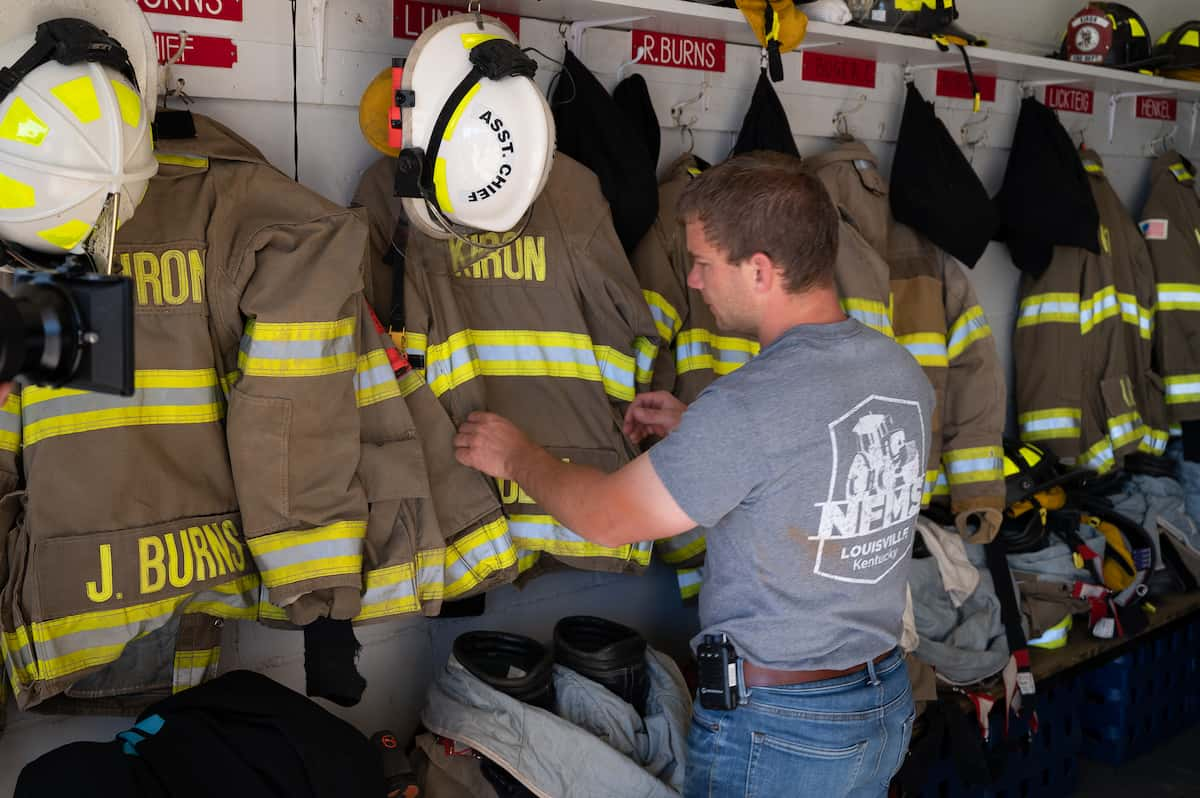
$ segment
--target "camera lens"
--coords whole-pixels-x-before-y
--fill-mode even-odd
[[[82,356],[80,337],[82,326],[80,313],[68,291],[54,282],[49,274],[20,275],[7,295],[0,293],[0,381],[10,381],[20,374],[35,384],[61,385],[70,379]]]

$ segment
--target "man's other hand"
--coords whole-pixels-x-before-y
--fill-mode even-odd
[[[0,406],[6,401],[16,383],[11,382],[0,382]]]
[[[515,479],[514,471],[521,458],[538,449],[516,426],[503,417],[492,413],[476,411],[470,414],[467,421],[462,424],[454,439],[457,461],[497,479]]]
[[[623,428],[625,434],[633,443],[638,444],[650,436],[663,438],[678,427],[687,405],[666,391],[655,391],[637,395],[628,408],[625,417]]]

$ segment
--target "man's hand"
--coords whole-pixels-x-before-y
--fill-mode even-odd
[[[15,383],[11,382],[2,382],[0,385],[0,406],[4,403],[14,387]]]
[[[513,424],[501,416],[492,413],[476,411],[470,414],[467,421],[463,423],[454,439],[457,461],[497,479],[516,479],[515,472],[518,464],[541,449],[532,442]]]
[[[625,417],[623,428],[625,434],[635,445],[651,436],[663,438],[678,427],[687,405],[666,391],[655,391],[637,395],[628,408]]]

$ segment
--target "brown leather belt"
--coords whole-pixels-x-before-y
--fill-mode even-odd
[[[748,687],[759,687],[782,686],[807,683],[849,675],[866,669],[865,663],[842,670],[804,670],[792,671],[763,668],[744,660],[742,664],[745,682]],[[894,648],[875,658],[872,664],[878,664],[893,653]]]

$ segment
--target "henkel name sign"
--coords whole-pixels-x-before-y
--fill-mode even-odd
[[[827,54],[814,51],[804,52],[802,63],[802,80],[875,89],[877,66],[873,60]]]
[[[138,0],[138,4],[144,12],[160,14],[241,22],[243,18],[243,0]]]
[[[644,56],[637,63],[647,65],[719,72],[724,72],[726,61],[726,42],[719,40],[639,30],[633,30],[631,39],[632,43],[631,58],[636,58],[640,48],[645,48]]]
[[[454,6],[421,2],[410,0],[393,0],[393,37],[405,39],[417,39],[426,28],[445,17],[465,13],[465,5]],[[511,14],[486,11],[486,15],[497,18],[513,31],[516,37],[520,38],[520,16]]]
[[[182,53],[175,63],[182,66],[197,66],[231,69],[239,59],[237,45],[229,38],[188,35],[185,43],[180,33],[154,32],[158,63],[164,64],[182,49]]]
[[[1046,87],[1045,94],[1045,104],[1052,109],[1091,115],[1094,109],[1094,91],[1059,85],[1051,85]]]
[[[1136,114],[1137,118],[1167,121],[1175,121],[1177,117],[1177,99],[1170,97],[1146,96],[1137,97]]]

